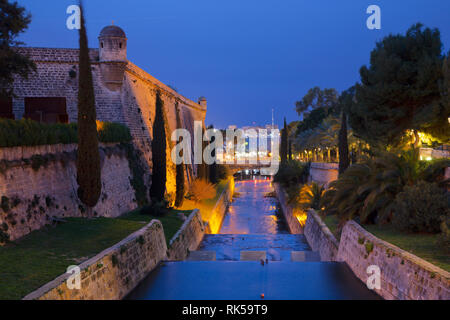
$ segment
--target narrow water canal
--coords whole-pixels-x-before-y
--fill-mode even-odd
[[[214,253],[215,257],[214,261],[196,261],[194,252],[187,261],[175,262],[164,262],[145,279],[127,298],[143,300],[225,300],[236,299],[241,300],[260,299],[262,293],[266,299],[296,300],[301,299],[377,299],[378,297],[356,278],[345,263],[329,262],[321,262],[317,254],[312,252],[303,235],[290,234],[288,230],[276,199],[267,195],[273,191],[271,181],[260,178],[236,182],[235,192],[236,196],[225,217],[219,234],[206,235],[197,253]],[[265,252],[267,261],[243,261],[244,254],[251,251]],[[292,252],[300,253],[301,259],[293,259]]]
[[[265,251],[267,259],[272,261],[291,260],[291,251],[311,251],[303,235],[290,234],[282,213],[275,198],[268,195],[273,191],[271,181],[263,178],[251,177],[254,179],[238,181],[236,183],[234,200],[230,205],[226,214],[219,234],[205,236],[199,250],[216,252],[216,260],[240,260],[241,251]]]

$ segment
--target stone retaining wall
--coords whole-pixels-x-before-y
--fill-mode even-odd
[[[287,196],[285,192],[281,186],[277,183],[273,183],[274,189],[276,193],[278,199],[286,221],[288,225],[289,229],[292,234],[303,234],[303,229],[298,220],[295,216],[294,212],[294,208],[290,205],[288,204],[287,200]]]
[[[199,210],[195,209],[189,216],[178,231],[172,238],[170,241],[168,250],[167,255],[167,259],[172,261],[179,260],[184,260],[188,256],[190,251],[196,250],[203,239],[205,232],[205,226],[202,220],[202,217]]]
[[[215,234],[219,232],[227,209],[229,204],[232,200],[234,192],[234,179],[235,178],[231,177],[227,186],[218,199],[214,208],[208,213],[203,216],[203,220],[207,223],[206,232],[210,234]]]
[[[450,300],[450,273],[412,254],[378,238],[353,221],[347,222],[342,231],[340,241],[338,241],[316,212],[310,208],[303,232],[312,250],[320,252],[321,261],[337,261],[347,263],[355,275],[366,284],[368,277],[373,273],[367,274],[367,266],[375,265],[380,268],[381,276],[381,289],[375,291],[385,299],[412,300]],[[287,221],[292,220],[293,215],[290,207],[286,205],[285,193],[278,184],[274,184],[276,192]]]
[[[78,199],[77,193],[78,185],[76,179],[76,150],[77,146],[73,144],[67,145],[54,145],[29,147],[0,148],[0,196],[7,205],[3,205],[0,209],[0,231],[8,234],[11,241],[21,237],[51,222],[53,218],[74,217],[86,216],[86,209]],[[125,152],[113,144],[102,144],[100,150],[101,160],[102,190],[100,198],[93,210],[95,216],[116,217],[137,207],[134,190],[130,183],[131,173]],[[35,163],[40,163],[38,167]]]
[[[338,178],[338,163],[323,163],[313,162],[311,164],[309,181],[313,181],[326,186],[331,182]]]
[[[341,236],[337,259],[339,261],[345,261],[359,279],[366,283],[368,276],[367,272],[367,267],[371,265],[375,265],[379,266],[381,273],[381,289],[376,291],[381,296],[386,299],[419,300],[450,300],[450,273],[414,255],[376,237],[370,233],[353,221],[349,221],[344,227]]]
[[[336,261],[338,251],[339,243],[335,237],[329,229],[314,210],[308,210],[306,223],[304,229],[304,234],[309,244],[313,251],[319,252],[322,261]]]
[[[23,300],[113,300],[122,299],[129,293],[165,258],[167,249],[163,228],[160,222],[153,219],[148,225],[132,234],[120,242],[79,265],[81,272],[81,289],[68,289],[66,281],[70,276],[66,273],[26,296]]]

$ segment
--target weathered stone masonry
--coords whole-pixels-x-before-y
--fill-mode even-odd
[[[10,235],[10,240],[14,240],[51,222],[52,218],[75,217],[84,216],[85,207],[78,200],[77,192],[78,186],[76,179],[76,145],[61,145],[29,147],[0,148],[0,195],[5,203],[6,200],[9,205],[0,207],[0,230]],[[131,174],[128,161],[123,150],[112,145],[102,145],[100,149],[102,176],[102,191],[99,201],[93,209],[95,215],[107,217],[116,217],[136,208],[135,192],[130,184]],[[42,164],[37,167],[33,158],[37,156]]]
[[[80,269],[81,289],[68,289],[66,281],[71,274],[63,274],[25,297],[24,300],[115,300],[122,299],[129,293],[165,258],[167,249],[163,228],[159,220],[153,220],[145,227],[137,231],[118,243],[79,265]]]
[[[345,262],[362,282],[366,283],[369,276],[366,269],[372,265],[380,267],[381,289],[376,289],[377,293],[385,299],[414,300],[450,300],[450,273],[414,255],[378,238],[353,221],[347,222],[342,231],[340,241],[338,241],[316,212],[310,208],[304,230],[304,234],[312,250],[319,252],[322,261],[334,261]],[[287,206],[285,199],[282,195],[282,188],[276,188],[278,198],[283,207]]]
[[[148,167],[147,171],[151,173],[152,163],[151,146],[153,121],[155,114],[155,106],[156,92],[160,90],[164,103],[164,109],[167,122],[168,156],[170,158],[170,134],[176,127],[176,108],[178,107],[183,127],[193,133],[194,121],[204,122],[206,111],[206,101],[203,97],[196,103],[179,94],[134,64],[127,60],[127,39],[124,32],[118,26],[110,26],[104,28],[100,34],[99,41],[99,49],[90,49],[97,113],[98,120],[123,123],[130,128],[135,146],[141,151],[144,162]],[[79,49],[39,48],[17,48],[19,52],[30,57],[36,64],[38,70],[27,79],[17,78],[14,84],[13,112],[16,119],[22,118],[25,112],[25,97],[65,97],[69,122],[77,122],[78,61]],[[168,162],[167,177],[167,193],[175,193],[175,166]],[[195,173],[195,168],[189,164],[186,171],[188,182]],[[149,188],[150,174],[143,178]]]

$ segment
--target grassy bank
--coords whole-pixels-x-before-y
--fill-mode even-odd
[[[384,225],[380,226],[376,225],[363,225],[363,228],[377,237],[419,257],[445,270],[450,272],[450,255],[438,243],[439,234],[421,234],[400,232],[389,225]],[[323,220],[333,234],[340,240],[340,236],[338,228],[339,221],[336,215],[330,215],[323,218]]]
[[[12,242],[0,248],[0,299],[19,299],[65,272],[68,265],[77,265],[113,245],[144,226],[155,217],[141,214],[137,210],[118,218],[98,218],[94,219],[72,218],[65,219],[67,222],[54,226],[47,226],[37,231],[32,232],[19,240]],[[173,210],[167,216],[158,218],[162,222],[167,242],[181,226],[183,222],[177,215],[177,211]]]
[[[450,255],[444,251],[446,249],[438,245],[438,234],[428,234],[406,233],[397,231],[390,226],[362,225],[365,229],[379,238],[397,246],[445,270],[450,272]]]

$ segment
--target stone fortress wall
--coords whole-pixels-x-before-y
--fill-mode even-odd
[[[158,91],[164,103],[167,143],[167,194],[174,196],[176,190],[175,167],[170,158],[170,152],[173,145],[170,139],[172,131],[176,129],[176,116],[179,111],[182,127],[194,134],[194,121],[204,122],[206,111],[206,99],[201,97],[197,103],[186,98],[161,82],[134,64],[127,60],[127,39],[123,30],[116,26],[107,26],[101,32],[99,38],[99,49],[90,49],[90,56],[96,102],[97,119],[101,121],[116,122],[123,124],[130,128],[134,145],[140,155],[142,166],[146,173],[143,179],[149,191],[151,183],[152,157],[151,148],[153,122],[155,117],[155,104]],[[7,212],[0,208],[0,231],[8,234],[12,241],[51,222],[56,217],[83,216],[83,209],[78,200],[77,195],[75,156],[76,145],[6,148],[0,149],[0,164],[7,164],[9,168],[0,171],[0,197],[4,197],[8,203]],[[47,112],[51,121],[76,122],[78,117],[77,105],[79,65],[79,49],[74,49],[22,47],[15,49],[29,57],[36,63],[37,70],[26,79],[16,78],[14,84],[14,96],[11,101],[14,118],[19,119],[26,117],[46,119]],[[102,178],[103,188],[102,195],[94,211],[98,216],[115,217],[136,207],[135,193],[130,184],[131,175],[128,161],[122,152],[111,152],[111,147],[107,156],[103,154],[102,169]],[[37,170],[33,169],[31,160],[35,155],[53,159]],[[195,166],[186,165],[186,183],[195,176]],[[53,98],[58,98],[58,106],[51,105]],[[37,103],[29,103],[33,99],[38,99]],[[65,113],[60,119],[61,112]]]
[[[147,164],[149,173],[151,173],[152,165],[151,144],[153,123],[155,115],[155,107],[156,93],[160,91],[163,102],[166,119],[168,158],[170,157],[170,148],[173,144],[170,140],[170,135],[176,127],[176,113],[178,108],[180,115],[182,126],[193,134],[194,121],[199,121],[203,123],[206,115],[206,99],[200,98],[197,103],[179,94],[131,62],[127,58],[127,39],[123,30],[116,26],[107,26],[101,32],[99,38],[99,49],[90,49],[97,115],[98,120],[123,123],[130,128],[135,146],[141,151],[143,162]],[[69,122],[77,122],[78,67],[79,49],[40,48],[32,48],[22,47],[16,49],[21,53],[28,56],[36,63],[37,71],[26,79],[17,78],[14,84],[13,113],[16,119],[21,119],[26,112],[25,99],[29,97],[47,98],[52,97],[62,97],[66,99],[66,109]],[[167,193],[175,193],[175,167],[170,160],[167,171],[168,182],[167,187]],[[195,168],[191,165],[186,165],[187,181],[191,180],[195,172]],[[144,180],[148,182],[151,180],[149,174]]]
[[[52,222],[55,218],[60,219],[66,217],[81,217],[86,216],[86,209],[80,202],[77,195],[76,166],[75,162],[77,145],[73,144],[67,145],[60,145],[28,147],[0,148],[0,195],[1,199],[0,216],[0,232],[8,234],[11,241],[19,238]],[[116,217],[137,207],[134,190],[130,183],[131,173],[125,152],[116,146],[112,145],[101,145],[100,151],[101,159],[102,192],[99,201],[93,209],[94,216]]]

